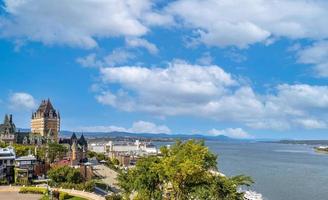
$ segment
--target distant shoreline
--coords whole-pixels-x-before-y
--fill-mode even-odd
[[[266,141],[266,143],[272,143],[287,144],[291,144],[308,145],[328,145],[328,140],[280,140],[278,141]]]

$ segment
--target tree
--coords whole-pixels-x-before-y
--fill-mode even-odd
[[[252,180],[248,177],[244,176],[237,176],[231,178],[220,175],[217,171],[217,165],[216,161],[217,157],[206,147],[203,141],[190,140],[185,142],[177,141],[171,148],[163,147],[161,149],[162,156],[153,156],[145,157],[137,161],[136,167],[121,173],[118,177],[119,184],[125,195],[125,199],[129,199],[130,193],[135,193],[136,199],[154,200],[161,199],[188,200],[186,199],[232,200],[237,200],[242,199],[242,193],[238,192],[239,186],[252,184]]]
[[[60,159],[59,160],[63,158],[66,154],[68,150],[65,146],[57,143],[49,143],[47,147],[44,148],[48,148],[48,158],[50,163],[54,162],[56,159]]]
[[[30,145],[24,145],[18,144],[14,144],[13,146],[15,150],[16,156],[20,157],[21,156],[27,156],[29,151],[33,152],[33,151],[35,147]]]
[[[51,180],[55,183],[69,183],[78,184],[83,182],[83,180],[82,175],[78,169],[73,168],[66,166],[62,166],[64,167],[60,167],[54,168],[48,171],[48,175]]]
[[[119,187],[122,189],[124,197],[124,199],[128,200],[131,194],[134,189],[134,183],[133,170],[129,170],[125,171],[120,172],[117,177]]]

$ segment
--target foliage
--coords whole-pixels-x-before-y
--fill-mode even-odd
[[[119,165],[119,160],[115,158],[114,158],[110,161],[115,165]]]
[[[0,180],[0,185],[7,185],[8,183],[7,179],[5,178],[4,178]]]
[[[119,185],[123,191],[124,198],[128,200],[132,193],[135,193],[135,199],[151,200],[164,199],[173,199],[177,200],[198,199],[221,200],[237,200],[242,199],[242,193],[238,193],[238,188],[242,185],[250,186],[253,183],[251,178],[245,176],[227,177],[220,175],[217,171],[216,162],[217,156],[212,153],[205,145],[203,141],[190,140],[185,142],[177,141],[171,148],[163,147],[161,149],[162,156],[151,156],[143,158],[137,161],[135,168],[130,169],[119,174],[118,179]]]
[[[48,147],[48,158],[50,163],[54,162],[54,160],[59,159],[59,160],[63,158],[66,154],[68,150],[65,146],[57,143],[49,143],[47,149]]]
[[[19,191],[19,193],[24,193],[39,194],[45,194],[47,193],[47,189],[46,188],[30,187],[21,187]]]
[[[0,142],[0,148],[4,148],[8,146],[5,142],[1,141]]]
[[[64,166],[62,167],[57,167],[52,169],[48,171],[48,175],[51,180],[56,183],[69,183],[78,184],[84,181],[83,180],[83,179],[79,169],[72,168],[68,166]]]
[[[13,144],[13,146],[15,150],[16,156],[18,157],[23,156],[27,156],[29,151],[33,152],[35,147],[36,146],[29,145]]]
[[[72,196],[65,192],[60,192],[59,195],[59,200],[63,200],[71,198]]]
[[[112,194],[107,196],[104,198],[107,200],[122,200],[122,196],[118,194]]]

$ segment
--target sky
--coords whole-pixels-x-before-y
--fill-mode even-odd
[[[153,0],[3,0],[0,4],[0,117],[12,113],[16,127],[29,128],[31,115],[43,99],[50,98],[54,106],[61,114],[61,129],[75,131],[118,131],[178,134],[224,135],[236,138],[328,139],[328,2],[324,0],[181,0],[173,1]]]

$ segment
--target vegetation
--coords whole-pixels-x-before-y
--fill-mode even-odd
[[[30,150],[31,154],[34,150],[35,146],[30,145],[14,144],[13,145],[13,146],[15,150],[16,156],[20,157],[21,156],[27,156]]]
[[[47,194],[47,190],[46,188],[30,187],[21,187],[19,191],[19,193],[23,193],[38,194]]]
[[[72,188],[80,190],[92,191],[94,187],[95,183],[95,181],[85,181],[82,176],[82,175],[78,169],[73,168],[66,166],[62,166],[64,167],[60,167],[54,168],[48,171],[48,175],[51,180],[50,184],[54,186],[61,187],[69,189],[73,189]]]
[[[115,159],[117,158],[110,159],[112,158],[106,157],[107,156],[103,153],[97,153],[92,151],[88,151],[87,153],[87,157],[90,158],[94,158],[94,157],[96,158],[98,162],[103,161],[103,160],[106,161],[105,165],[110,168],[116,171],[119,171],[119,168],[117,167],[119,164],[119,160]]]
[[[107,196],[104,198],[107,200],[122,200],[122,196],[118,194],[112,194]]]
[[[67,147],[61,144],[55,143],[49,143],[48,145],[44,145],[38,148],[37,151],[37,158],[41,160],[47,160],[51,163],[55,161],[56,160],[61,160],[66,155],[68,151]],[[48,155],[46,155],[46,153],[48,150]]]
[[[119,174],[118,179],[119,185],[123,191],[124,199],[129,199],[130,195],[134,193],[135,199],[151,200],[170,199],[178,200],[197,199],[222,200],[239,200],[243,199],[243,194],[238,191],[238,187],[245,185],[250,186],[253,182],[250,177],[242,176],[242,175],[230,178],[220,175],[217,171],[217,156],[210,152],[202,141],[189,140],[185,142],[177,141],[171,148],[161,147],[162,156],[151,156],[140,159],[137,163],[135,168],[130,169]]]

